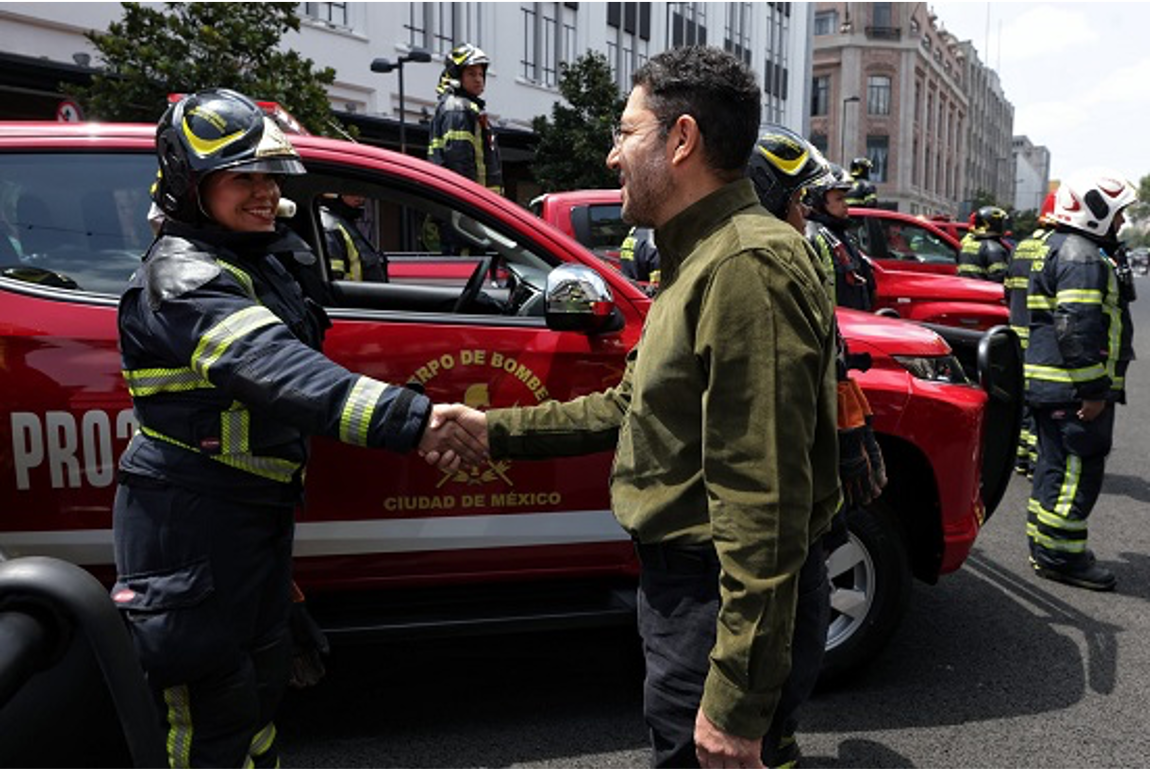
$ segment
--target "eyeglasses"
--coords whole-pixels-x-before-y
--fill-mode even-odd
[[[617,122],[613,125],[611,130],[613,143],[614,148],[618,149],[622,143],[624,139],[639,132],[646,126],[655,126],[661,130],[661,124],[656,120],[642,125],[623,128],[622,124]]]

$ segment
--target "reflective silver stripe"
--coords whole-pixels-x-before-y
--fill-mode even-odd
[[[207,380],[210,367],[228,350],[232,343],[246,335],[266,326],[281,322],[270,310],[261,306],[252,306],[232,314],[210,329],[202,336],[192,357],[191,367]]]
[[[191,768],[190,757],[193,729],[188,689],[186,685],[164,688],[163,697],[168,708],[167,719],[169,727],[166,744],[169,763],[172,768]]]
[[[176,368],[172,369],[152,368],[154,369],[124,370],[122,374],[132,397],[144,397],[163,392],[181,392],[199,389],[209,389],[214,387],[211,382],[201,377],[190,368]]]
[[[376,406],[388,385],[362,375],[356,382],[343,407],[340,423],[340,441],[361,446],[367,446],[368,432]]]
[[[1100,378],[1106,374],[1105,369],[1102,364],[1093,365],[1079,369],[1064,369],[1056,367],[1033,364],[1025,364],[1024,369],[1025,377],[1039,380],[1070,383],[1086,382]]]
[[[244,289],[247,294],[253,299],[258,300],[251,277],[246,272],[235,266],[223,260],[217,260],[218,264],[238,281]]]
[[[1042,507],[1036,499],[1030,498],[1028,505],[1028,510],[1035,515],[1039,522],[1049,527],[1056,529],[1075,532],[1084,532],[1088,529],[1086,521],[1070,520],[1057,513],[1049,511]]]

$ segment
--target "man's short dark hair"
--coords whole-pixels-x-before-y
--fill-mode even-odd
[[[647,92],[647,105],[656,115],[664,131],[668,131],[680,116],[686,114],[694,118],[704,139],[705,158],[714,169],[742,176],[757,137],[761,113],[760,91],[754,72],[737,57],[718,48],[702,46],[671,48],[653,57],[633,74],[633,87],[643,86]]]

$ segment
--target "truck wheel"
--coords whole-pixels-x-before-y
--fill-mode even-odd
[[[831,614],[821,680],[828,682],[858,669],[882,649],[896,629],[909,603],[912,576],[903,538],[892,513],[882,503],[874,503],[869,508],[851,510],[847,515],[849,540],[827,556],[827,563],[831,589]]]

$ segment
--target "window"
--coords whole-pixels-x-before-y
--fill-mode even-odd
[[[835,34],[838,28],[837,15],[837,11],[833,10],[816,12],[814,22],[814,35],[818,36]]]
[[[521,62],[521,76],[529,82],[552,88],[558,87],[559,63],[575,56],[575,16],[577,9],[561,3],[526,3],[521,6],[524,47]]]
[[[867,135],[867,154],[873,165],[871,180],[876,183],[885,183],[887,179],[887,165],[888,159],[889,137],[885,135]]]
[[[893,27],[892,18],[892,3],[886,2],[877,2],[873,4],[872,15],[873,26],[882,29],[889,29]]]
[[[752,7],[751,3],[729,3],[727,9],[724,47],[726,51],[734,54],[750,67],[752,55],[750,47],[751,39],[751,29]]]
[[[867,113],[874,115],[890,115],[891,81],[890,76],[874,75],[868,77]]]
[[[707,3],[693,2],[691,3],[669,3],[667,7],[669,24],[670,47],[674,47],[707,44],[706,13]]]
[[[619,29],[628,34],[633,35],[637,34],[644,41],[650,40],[651,15],[651,2],[646,2],[607,3],[608,17],[608,26]]]
[[[303,7],[303,16],[342,27],[349,27],[348,18],[347,3],[325,2],[304,2]]]
[[[828,142],[827,135],[823,133],[812,133],[810,137],[811,144],[815,146],[824,156],[828,154]]]
[[[766,14],[765,23],[757,22],[758,29],[765,30],[765,35],[761,36],[765,43],[763,51],[763,91],[764,95],[763,120],[769,122],[784,122],[790,111],[787,104],[790,73],[788,68],[789,58],[789,42],[790,38],[789,21],[790,3],[770,3],[756,6],[756,12]]]
[[[116,295],[122,293],[153,238],[146,218],[151,200],[147,192],[156,174],[155,154],[26,154],[0,155],[0,220],[9,226],[0,235],[0,267],[5,277],[28,281],[43,286]]]
[[[482,47],[482,39],[479,10],[476,4],[456,3],[409,2],[408,20],[405,25],[409,46],[423,48],[434,53],[445,53],[460,43],[467,42]]]
[[[820,116],[827,115],[829,111],[830,76],[818,76],[813,79],[812,93],[811,112],[811,116]]]

